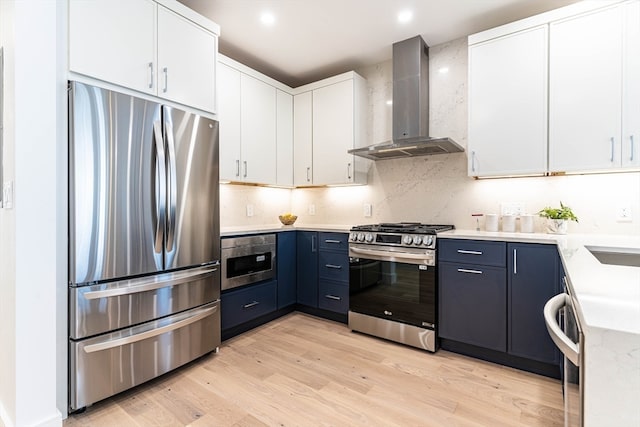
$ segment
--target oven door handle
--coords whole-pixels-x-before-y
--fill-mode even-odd
[[[417,254],[396,252],[365,249],[351,247],[349,249],[351,253],[358,254],[365,256],[375,257],[376,260],[391,261],[399,261],[403,260],[410,261],[422,261],[418,264],[426,264],[434,261],[433,257],[426,254]]]
[[[561,293],[550,299],[544,306],[544,317],[547,328],[551,338],[559,349],[575,366],[579,366],[579,347],[570,338],[565,335],[557,321],[557,315],[560,309],[567,305],[569,296],[565,293]]]

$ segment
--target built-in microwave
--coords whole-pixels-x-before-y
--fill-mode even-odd
[[[270,279],[275,278],[276,239],[274,234],[257,235],[226,238],[221,239],[221,289],[226,290]]]

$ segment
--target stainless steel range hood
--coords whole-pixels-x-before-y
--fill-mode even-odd
[[[392,134],[393,140],[366,147],[349,150],[348,153],[374,160],[378,160],[459,152],[463,152],[464,148],[448,137],[433,138],[429,136],[429,76],[428,47],[420,35],[393,44],[393,107]]]

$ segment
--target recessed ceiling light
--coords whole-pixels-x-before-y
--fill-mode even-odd
[[[266,26],[270,26],[274,25],[275,21],[275,16],[273,13],[269,12],[263,12],[260,17],[260,21]]]
[[[413,12],[410,10],[406,9],[401,11],[398,14],[398,22],[402,23],[406,23],[412,20],[413,16]]]

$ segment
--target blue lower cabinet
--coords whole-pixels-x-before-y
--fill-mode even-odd
[[[323,280],[319,280],[318,304],[318,308],[342,314],[347,314],[349,306],[349,289],[348,284]]]
[[[277,297],[277,308],[279,309],[294,305],[297,303],[296,266],[296,231],[290,231],[288,232],[281,232],[277,234],[277,246],[276,257],[278,286]]]
[[[297,252],[296,263],[297,285],[297,303],[314,308],[318,308],[318,232],[298,231],[296,245]]]
[[[277,282],[272,280],[255,285],[253,285],[223,293],[221,297],[221,313],[222,331],[249,321],[276,310],[277,304]]]

